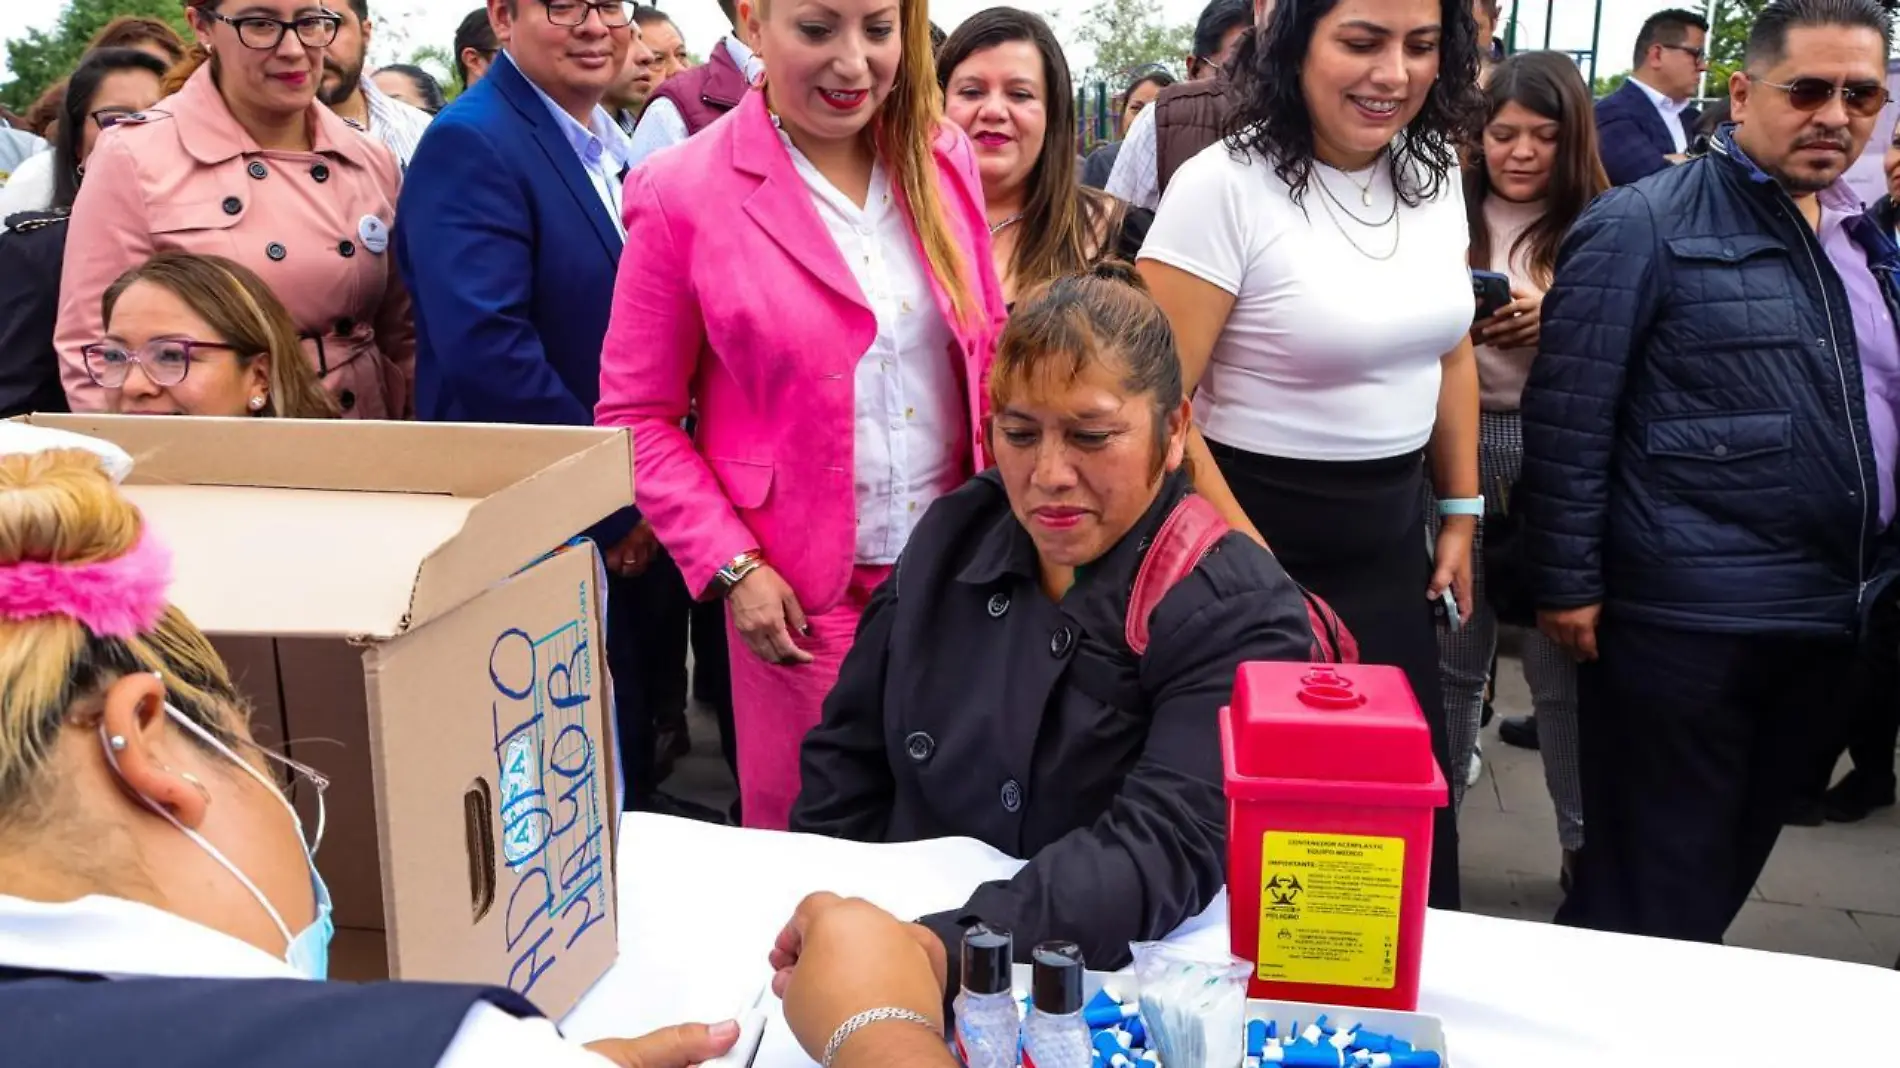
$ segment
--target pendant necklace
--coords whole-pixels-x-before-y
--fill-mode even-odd
[[[1023,216],[1023,212],[1018,212],[1011,215],[999,222],[989,226],[989,232],[991,236],[995,236],[1003,230],[1020,221]]]

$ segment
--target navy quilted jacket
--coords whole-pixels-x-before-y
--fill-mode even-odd
[[[1544,302],[1541,346],[1522,403],[1526,455],[1518,493],[1526,517],[1529,575],[1540,605],[1549,609],[1600,603],[1619,616],[1695,631],[1822,635],[1853,631],[1880,552],[1877,488],[1856,341],[1843,285],[1792,200],[1733,147],[1730,127],[1717,133],[1708,156],[1605,194],[1584,213],[1562,248],[1555,281]],[[1895,245],[1871,219],[1851,225],[1895,311]]]

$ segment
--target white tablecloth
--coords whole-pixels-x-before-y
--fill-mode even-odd
[[[1646,1066],[1733,1066],[1840,1058],[1857,1049],[1864,1064],[1900,1065],[1900,1038],[1889,1037],[1900,1008],[1900,972],[1806,957],[1623,936],[1463,914],[1432,912],[1427,925],[1421,1010],[1443,1017],[1454,1068],[1642,1068]],[[629,813],[623,819],[618,849],[620,959],[561,1024],[575,1040],[640,1034],[672,1022],[727,1019],[751,1004],[770,975],[765,955],[783,923],[805,893],[823,889],[866,898],[902,916],[914,916],[959,906],[978,883],[1008,876],[1021,864],[980,843],[960,839],[892,846],[870,846]],[[756,1061],[758,1068],[805,1068],[810,1064],[775,1020]],[[1182,936],[1224,946],[1224,916]]]

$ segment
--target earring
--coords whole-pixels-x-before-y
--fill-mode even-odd
[[[123,736],[117,735],[113,735],[108,738],[108,743],[111,749],[115,752],[123,752],[127,747],[127,741]]]
[[[249,409],[254,412],[261,411],[266,404],[266,400],[263,396],[255,395],[250,398],[248,405]]]

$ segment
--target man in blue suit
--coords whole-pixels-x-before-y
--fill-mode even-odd
[[[593,426],[600,360],[624,238],[619,201],[629,152],[627,138],[599,103],[628,64],[650,60],[631,20],[633,5],[613,0],[488,0],[488,16],[508,48],[494,59],[487,75],[433,121],[410,164],[396,214],[397,261],[413,299],[418,338],[417,409],[428,420]],[[635,510],[628,509],[588,532],[602,547],[608,572],[607,661],[613,678],[630,806],[671,807],[655,790],[653,716],[683,685],[685,614],[691,603],[681,578]]]
[[[1601,152],[1607,174],[1613,185],[1629,184],[1683,160],[1693,137],[1699,114],[1690,104],[1707,69],[1706,44],[1708,23],[1701,15],[1673,8],[1650,15],[1641,28],[1634,53],[1632,75],[1624,85],[1595,105]]]

